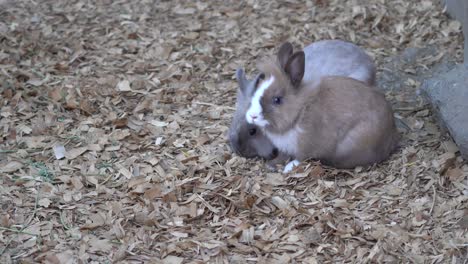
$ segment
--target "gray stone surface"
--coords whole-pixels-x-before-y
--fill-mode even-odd
[[[422,85],[421,90],[424,96],[431,102],[434,112],[438,115],[440,123],[446,127],[456,143],[457,143],[461,153],[465,159],[468,159],[468,67],[460,64],[449,71],[438,74],[427,80]]]
[[[429,120],[417,116],[419,111],[423,111],[432,107],[428,96],[422,91],[421,87],[425,82],[449,72],[457,66],[456,59],[449,54],[441,53],[440,47],[432,46],[428,46],[421,48],[407,48],[397,55],[388,57],[378,66],[379,70],[377,78],[378,87],[384,91],[391,103],[397,117],[397,128],[405,135],[402,139],[402,145],[410,143],[417,138],[433,138],[449,132],[442,118],[438,118],[438,110],[431,111]],[[439,122],[439,131],[435,126],[433,121]],[[424,124],[424,128],[419,128],[420,124]],[[432,120],[433,116],[437,120]],[[407,133],[411,131],[417,133]]]
[[[422,48],[417,48],[411,47],[406,49],[396,56],[388,57],[379,68],[383,71],[377,78],[379,87],[386,91],[404,92],[408,92],[408,80],[411,79],[420,82],[435,75],[446,72],[452,69],[455,65],[454,59],[449,57],[444,57],[436,61],[431,61],[431,58],[437,57],[441,52],[433,46]]]
[[[437,60],[431,59],[439,56],[440,50],[433,46],[421,48],[407,48],[398,55],[387,58],[379,68],[380,71],[377,78],[378,87],[386,92],[390,92],[398,95],[402,99],[391,103],[396,107],[415,107],[424,103],[420,95],[419,87],[425,80],[446,72],[454,68],[456,64],[453,58],[445,56]]]

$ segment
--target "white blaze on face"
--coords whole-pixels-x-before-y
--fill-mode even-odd
[[[250,106],[247,112],[246,113],[246,119],[248,123],[253,124],[254,124],[260,127],[264,127],[270,123],[268,121],[264,119],[263,114],[263,110],[260,101],[265,92],[271,85],[274,81],[274,77],[273,75],[268,79],[263,81],[257,89],[252,97]]]

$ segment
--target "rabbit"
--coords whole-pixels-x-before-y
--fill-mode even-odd
[[[229,130],[230,145],[234,152],[239,153],[243,156],[249,158],[260,156],[268,160],[276,158],[278,155],[278,151],[271,142],[257,126],[250,124],[245,121],[245,115],[255,88],[264,77],[261,73],[256,75],[254,79],[249,81],[245,77],[244,70],[239,68],[236,72],[236,77],[239,84],[239,89],[237,93],[237,105],[232,124]]]
[[[395,124],[392,108],[383,94],[374,87],[363,82],[349,77],[339,76],[323,76],[316,87],[313,81],[302,81],[305,74],[305,61],[306,55],[302,50],[291,55],[285,64],[280,60],[268,60],[259,64],[258,69],[263,74],[264,80],[258,82],[245,116],[247,123],[258,126],[272,142],[280,152],[290,155],[294,160],[288,163],[283,172],[287,173],[301,161],[311,158],[320,160],[323,164],[345,169],[371,165],[385,160],[396,147],[399,137]]]
[[[305,72],[303,80],[307,82],[312,82],[315,87],[323,76],[332,75],[348,76],[364,82],[373,86],[375,82],[376,68],[373,61],[366,52],[354,44],[339,40],[322,40],[309,45],[304,49],[305,57]],[[239,87],[237,94],[236,110],[229,131],[229,142],[232,150],[242,156],[249,158],[259,156],[267,160],[278,159],[279,163],[288,156],[278,151],[278,150],[257,126],[247,123],[245,119],[245,114],[254,91],[259,82],[265,76],[259,73],[251,80],[247,79],[243,69],[239,68],[236,72],[236,77]],[[291,43],[286,42],[278,49],[277,58],[283,68],[289,58],[293,53],[293,47]],[[278,161],[273,161],[272,164],[276,163]]]

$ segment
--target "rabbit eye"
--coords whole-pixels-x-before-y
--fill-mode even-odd
[[[280,105],[282,102],[282,97],[273,97],[273,103],[277,105]]]
[[[256,128],[253,128],[249,129],[249,135],[252,136],[256,134]]]

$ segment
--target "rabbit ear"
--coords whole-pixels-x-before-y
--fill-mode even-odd
[[[293,47],[291,43],[289,42],[284,42],[280,47],[277,56],[279,62],[282,69],[284,69],[286,65],[286,64],[293,53]]]
[[[236,71],[236,78],[239,85],[241,91],[244,93],[248,86],[248,81],[245,76],[245,73],[243,68],[238,68]]]
[[[284,69],[294,87],[298,87],[302,81],[304,75],[305,61],[305,55],[303,51],[300,51],[295,53],[290,57],[285,66]]]
[[[257,74],[253,81],[254,84],[253,89],[256,90],[260,82],[261,81],[265,79],[265,75],[264,73],[260,73],[258,74]]]

